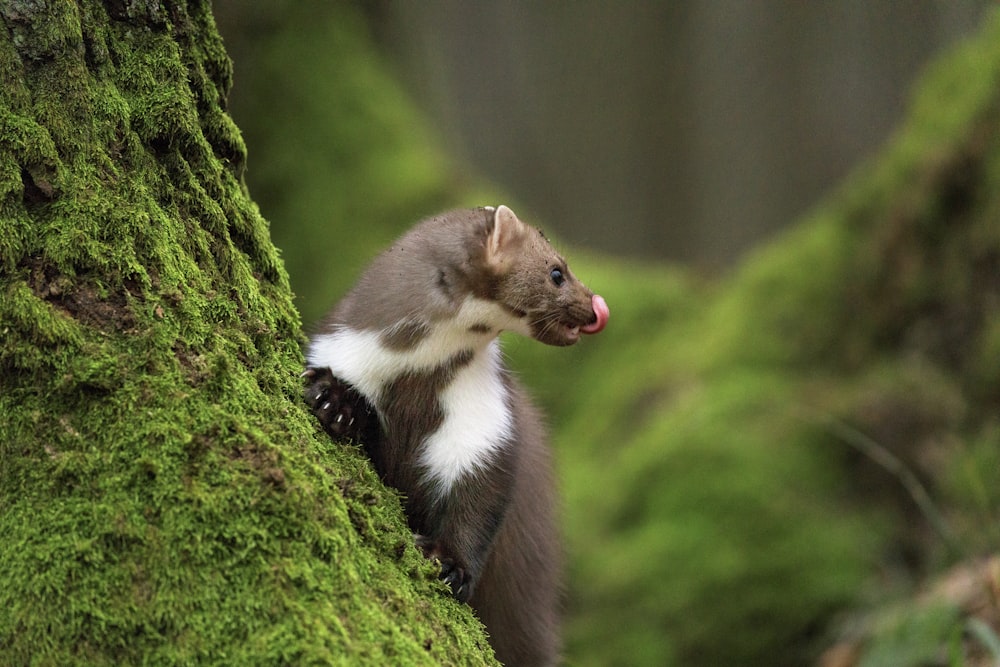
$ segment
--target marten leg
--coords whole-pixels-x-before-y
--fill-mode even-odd
[[[416,543],[426,557],[438,563],[441,569],[440,577],[451,589],[453,594],[459,601],[466,602],[473,596],[480,576],[492,550],[495,537],[504,520],[505,513],[511,499],[513,482],[512,472],[515,466],[513,447],[497,452],[485,468],[465,475],[453,483],[448,493],[441,496],[431,508],[425,508],[423,515],[425,520],[415,523]],[[408,515],[412,514],[411,508],[407,506]]]
[[[461,563],[449,554],[445,554],[440,543],[426,536],[414,534],[416,546],[422,551],[425,557],[437,563],[441,567],[440,579],[450,587],[454,596],[461,601],[467,601],[471,592],[471,587],[466,585],[469,581],[466,570]]]
[[[304,392],[305,400],[326,431],[335,439],[370,444],[378,436],[378,420],[374,410],[365,398],[349,385],[334,376],[329,368],[308,368],[302,375],[308,381]]]

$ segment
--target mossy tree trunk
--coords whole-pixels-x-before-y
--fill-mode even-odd
[[[411,543],[395,496],[385,491],[357,451],[331,443],[318,431],[300,401],[301,333],[286,274],[242,179],[246,149],[225,108],[232,71],[206,2],[5,2],[0,7],[0,397],[0,664],[20,664],[475,664],[492,660],[482,630],[468,609],[449,599]]]

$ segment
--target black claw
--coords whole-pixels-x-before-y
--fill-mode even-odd
[[[467,600],[468,596],[466,595],[467,587],[467,579],[465,569],[459,566],[450,558],[441,559],[441,579],[450,587],[455,598],[463,602]]]
[[[305,393],[307,403],[326,431],[336,439],[372,444],[378,436],[378,421],[370,404],[352,387],[333,375],[329,368],[309,368],[302,375],[308,382]]]
[[[442,550],[442,545],[436,541],[423,535],[414,534],[415,544],[423,552],[424,556],[440,567],[439,577],[451,590],[454,597],[462,602],[467,601],[471,594],[470,577],[465,567],[454,558],[443,555]]]

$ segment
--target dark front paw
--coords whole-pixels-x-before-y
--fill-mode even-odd
[[[471,586],[465,569],[458,564],[454,559],[445,557],[438,560],[441,567],[441,572],[440,576],[441,580],[449,586],[455,598],[461,602],[467,602],[471,593]]]
[[[377,427],[377,419],[373,409],[366,399],[349,385],[334,376],[329,368],[309,368],[302,374],[307,383],[304,393],[306,402],[327,433],[337,440],[350,440],[354,442],[363,442],[372,429]]]
[[[436,542],[430,538],[420,535],[415,535],[416,546],[423,552],[424,556],[436,563],[440,566],[439,578],[450,587],[455,598],[462,602],[467,602],[472,593],[472,583],[471,578],[466,569],[459,560],[447,554],[440,543]]]

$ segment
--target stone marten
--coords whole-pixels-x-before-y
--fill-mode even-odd
[[[468,601],[486,626],[498,660],[508,665],[552,665],[559,657],[561,552],[550,458],[541,417],[503,363],[498,334],[510,330],[552,345],[567,346],[604,328],[610,315],[606,302],[579,282],[540,231],[520,221],[507,206],[452,211],[420,222],[375,259],[356,284],[325,319],[308,346],[306,400],[329,433],[338,438],[354,438],[361,441],[383,481],[403,492],[407,519],[424,554],[440,563],[441,576],[459,600]]]

